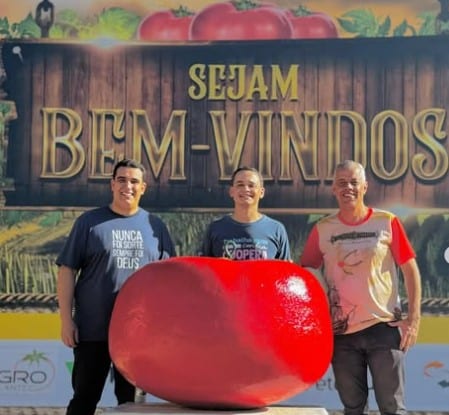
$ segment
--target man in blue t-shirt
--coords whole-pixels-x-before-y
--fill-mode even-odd
[[[289,243],[287,233],[283,224],[259,212],[259,201],[264,197],[265,191],[261,174],[256,169],[244,166],[237,169],[232,175],[229,193],[234,203],[233,213],[216,220],[209,225],[205,236],[200,254],[204,256],[221,257],[237,260],[278,259],[291,260]]]
[[[115,165],[111,182],[112,204],[85,212],[76,220],[68,238],[56,261],[59,267],[57,289],[61,322],[61,337],[64,344],[74,349],[74,363],[72,375],[73,396],[69,403],[66,415],[93,415],[100,399],[111,364],[108,348],[108,328],[116,295],[127,278],[139,268],[151,262],[161,260],[175,255],[174,246],[164,223],[157,217],[139,207],[139,202],[146,188],[144,177],[145,170],[141,164],[133,160],[126,159],[120,161]],[[119,404],[134,401],[135,389],[114,367],[115,393]]]

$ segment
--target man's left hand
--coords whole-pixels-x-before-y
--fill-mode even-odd
[[[407,319],[400,320],[387,323],[393,327],[398,327],[401,335],[401,339],[400,348],[402,351],[406,352],[415,345],[417,340],[419,328],[419,321],[415,320],[411,321]]]

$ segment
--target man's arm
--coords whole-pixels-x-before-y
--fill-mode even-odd
[[[306,240],[302,253],[300,256],[299,261],[300,266],[304,267],[308,267],[318,269],[322,268],[323,259],[323,255],[320,250],[319,243],[319,239],[318,230],[316,225],[314,225]]]
[[[57,293],[59,306],[59,310],[61,322],[61,338],[64,344],[69,347],[75,347],[78,342],[78,329],[73,319],[72,313],[75,284],[76,275],[76,271],[66,266],[62,265],[58,268],[57,287]]]
[[[277,253],[276,256],[277,257],[282,260],[286,260],[292,262],[290,246],[287,232],[285,227],[282,223],[280,226],[279,233],[279,248]]]
[[[396,322],[390,323],[390,325],[399,327],[401,331],[401,341],[400,348],[405,351],[406,351],[415,345],[418,336],[421,314],[421,279],[416,260],[413,258],[403,264],[400,267],[404,277],[404,282],[406,290],[408,302],[408,315],[406,319]]]
[[[167,227],[164,222],[162,225],[161,247],[161,255],[160,259],[165,259],[171,257],[175,257],[176,255],[176,251],[175,246],[172,239]]]
[[[202,239],[198,254],[199,256],[214,257],[213,253],[211,237],[211,224],[209,224]]]

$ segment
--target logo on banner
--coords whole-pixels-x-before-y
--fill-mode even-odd
[[[56,371],[54,362],[48,357],[46,353],[34,350],[30,353],[25,354],[14,363],[11,368],[7,369],[0,368],[0,391],[7,392],[33,392],[40,391],[51,385],[54,379]]]
[[[423,371],[425,376],[433,380],[440,387],[444,389],[449,389],[449,369],[443,362],[439,361],[432,361],[425,365]]]

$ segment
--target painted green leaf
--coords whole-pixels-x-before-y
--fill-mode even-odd
[[[68,9],[64,9],[56,14],[55,23],[50,30],[50,38],[77,38],[80,30],[90,23],[87,21],[83,21],[78,14],[74,10]]]
[[[358,33],[359,29],[358,25],[354,22],[353,21],[340,18],[337,18],[337,20],[339,24],[346,32],[353,33]]]
[[[36,23],[31,13],[30,12],[25,19],[18,23],[14,25],[13,31],[15,32],[14,37],[23,38],[39,38],[41,33],[39,27]]]
[[[372,37],[377,35],[379,25],[378,24],[376,17],[371,10],[367,9],[355,9],[347,12],[342,15],[338,20],[343,30],[355,34],[359,36]]]
[[[5,18],[0,18],[0,34],[9,35],[10,29],[10,27],[9,22],[7,17],[3,17]]]
[[[389,16],[387,16],[382,23],[382,24],[379,25],[377,33],[377,36],[381,37],[385,37],[389,34],[391,26],[391,20]]]
[[[403,22],[395,28],[393,32],[393,36],[404,36],[406,32],[406,31],[409,27],[409,26],[406,20],[404,18]]]
[[[121,8],[116,7],[103,10],[101,14],[97,17],[97,22],[85,30],[80,32],[80,37],[90,38],[109,37],[120,40],[127,40],[132,39],[140,22],[141,18],[139,15]]]
[[[420,14],[418,17],[422,22],[420,27],[418,31],[418,35],[424,36],[427,35],[434,35],[436,34],[435,25],[435,19],[436,17],[434,13],[428,12],[427,12]]]

